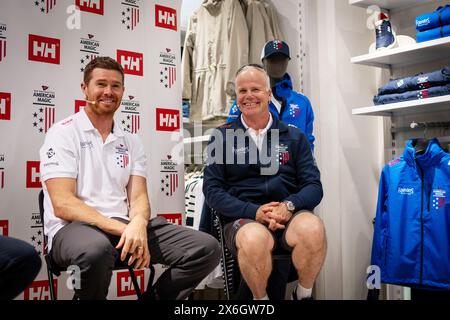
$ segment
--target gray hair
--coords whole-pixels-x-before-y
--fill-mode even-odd
[[[263,73],[267,81],[266,82],[267,86],[266,89],[271,89],[270,77],[268,75],[266,71],[262,65],[258,64],[247,64],[242,66],[237,70],[236,75],[236,77],[237,79],[238,75],[245,71],[249,70],[247,69],[252,69],[257,70]]]

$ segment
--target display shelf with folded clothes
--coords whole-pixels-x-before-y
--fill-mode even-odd
[[[440,96],[450,95],[450,83],[449,85],[428,88],[423,90],[409,91],[403,93],[395,94],[390,94],[378,96],[374,97],[373,101],[375,105],[389,104],[394,103],[408,101],[413,100],[417,100]]]
[[[414,76],[410,77],[401,78],[389,81],[389,82],[378,89],[378,95],[395,94],[403,93],[409,91],[413,91],[427,89],[431,87],[435,87],[450,84],[450,67],[444,67],[443,69],[435,71],[428,73],[420,73]]]
[[[426,13],[420,15],[416,17],[416,31],[421,32],[428,30],[433,29],[450,24],[450,5],[444,5],[446,6],[441,6],[437,8],[434,12]]]
[[[424,42],[445,37],[450,36],[450,5],[447,5],[439,7],[433,12],[423,14],[416,17],[416,31],[417,29],[416,39],[418,43]]]
[[[390,81],[378,89],[378,95],[374,96],[373,101],[375,105],[387,104],[412,100],[429,98],[432,97],[441,96],[450,94],[450,67],[444,67],[443,69],[434,71],[429,73],[421,73],[412,77],[407,77]]]

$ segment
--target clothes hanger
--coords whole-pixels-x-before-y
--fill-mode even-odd
[[[420,138],[414,139],[413,144],[415,150],[415,154],[417,155],[421,155],[425,153],[427,149],[429,142],[430,141],[426,138],[427,128],[427,124],[425,123],[423,123],[420,125],[424,127],[423,138]],[[413,122],[410,126],[412,127],[410,128],[415,128],[419,126],[419,124]]]

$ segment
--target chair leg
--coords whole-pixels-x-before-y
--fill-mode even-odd
[[[48,257],[49,256],[45,255],[45,260],[47,268],[47,273],[49,285],[50,297],[52,301],[54,301],[56,300],[55,287],[55,283],[52,272],[49,265]]]
[[[128,268],[133,285],[137,296],[137,299],[140,300],[142,299],[142,293],[136,278],[136,276],[132,267],[130,267]]]

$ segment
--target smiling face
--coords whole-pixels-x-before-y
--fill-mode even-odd
[[[124,92],[123,79],[122,75],[119,71],[99,68],[95,68],[92,72],[89,80],[87,84],[85,83],[82,84],[82,89],[86,97],[86,100],[95,101],[95,104],[89,102],[86,107],[96,115],[114,115],[115,111],[119,108],[122,98]]]
[[[237,98],[237,104],[246,120],[256,120],[261,117],[268,116],[269,112],[269,103],[271,99],[271,90],[269,86],[269,80],[267,75],[264,70],[253,67],[248,67],[238,74],[235,81]]]

